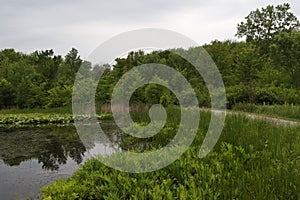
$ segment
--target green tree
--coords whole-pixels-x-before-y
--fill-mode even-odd
[[[71,105],[72,95],[72,91],[73,91],[71,86],[56,86],[48,91],[48,94],[46,107],[62,107],[66,106]]]
[[[8,80],[2,78],[1,80],[0,78],[0,110],[3,107],[8,107],[14,104],[15,95],[15,91],[11,83],[7,81]]]
[[[237,45],[238,47],[238,43],[233,41],[227,40],[223,42],[215,40],[216,41],[212,41],[210,45],[204,45],[203,47],[209,54],[218,68],[220,72],[222,75],[223,80],[227,87],[232,86],[238,84],[235,74],[233,72],[235,49]]]
[[[300,89],[300,61],[299,57],[300,53],[300,32],[298,31],[294,31],[290,32],[282,32],[276,36],[275,35],[274,42],[270,47],[271,51],[271,54],[273,62],[273,65],[277,67],[278,68],[282,68],[286,71],[290,78],[290,85],[291,85],[295,88]]]
[[[44,85],[39,85],[33,81],[32,80],[30,76],[25,76],[27,77],[23,77],[18,86],[16,90],[18,90],[16,92],[17,94],[16,103],[19,108],[29,108],[40,107],[44,106],[45,102],[44,96],[43,94],[45,91],[45,87],[42,86]]]
[[[31,54],[31,64],[35,66],[35,68],[36,72],[40,73],[44,77],[48,84],[48,88],[47,89],[51,88],[51,85],[55,85],[55,80],[57,75],[58,69],[62,62],[62,60],[61,56],[57,55],[59,56],[54,55],[54,51],[51,49],[52,50],[39,51],[35,51],[35,52]]]
[[[24,54],[17,52],[13,49],[5,49],[1,51],[0,52],[0,63],[4,60],[6,59],[10,61],[12,63],[19,62],[21,58],[25,56]]]
[[[247,93],[249,100],[250,104],[255,102],[255,90],[257,86],[258,82],[258,77],[259,72],[263,67],[263,63],[264,61],[262,56],[260,55],[259,50],[255,45],[247,43],[241,43],[241,47],[239,48],[235,58],[235,69],[236,75],[238,78],[240,82],[244,87]]]
[[[113,90],[113,85],[111,80],[113,80],[112,74],[110,68],[107,67],[106,69],[103,68],[98,70],[104,70],[102,75],[99,80],[96,93],[96,100],[100,105],[105,104],[109,104]]]
[[[238,24],[236,36],[241,37],[246,36],[246,41],[260,40],[258,41],[265,40],[272,40],[275,35],[283,31],[288,32],[296,29],[300,27],[300,24],[297,18],[293,13],[289,11],[291,6],[287,3],[275,6],[269,4],[266,8],[256,9],[255,11],[251,11],[249,15],[245,18],[247,22],[242,22]]]
[[[146,103],[150,105],[157,104],[161,104],[164,106],[172,105],[175,103],[176,99],[176,98],[170,90],[166,87],[162,86],[164,83],[164,85],[168,85],[168,83],[167,82],[156,75],[152,78],[152,82],[153,81],[160,84],[156,84],[152,83],[146,85],[145,90],[145,97]]]
[[[74,48],[72,48],[67,54],[65,57],[65,63],[69,65],[73,73],[76,73],[80,67],[82,63],[82,61],[79,54],[78,50]]]

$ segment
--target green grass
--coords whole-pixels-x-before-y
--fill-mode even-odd
[[[231,115],[227,116],[225,127],[219,140],[213,151],[201,160],[198,156],[200,147],[208,127],[211,113],[202,111],[200,125],[196,138],[190,148],[177,161],[162,169],[154,172],[138,174],[124,173],[106,166],[96,159],[92,159],[85,163],[71,178],[58,180],[49,186],[43,187],[42,199],[163,199],[300,199],[300,127],[277,126],[269,122],[249,119],[239,115]],[[174,135],[179,115],[178,110],[172,109],[172,114],[164,129],[160,134],[159,139],[146,140],[152,148],[159,148],[160,141],[167,141]],[[133,113],[133,119],[140,122],[149,120],[145,113]],[[130,145],[136,145],[142,141],[131,139]],[[172,134],[163,134],[171,130]],[[126,142],[123,147],[126,148]]]

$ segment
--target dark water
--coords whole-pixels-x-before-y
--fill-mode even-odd
[[[78,169],[79,165],[84,162],[93,155],[99,152],[104,152],[108,154],[112,153],[112,149],[118,148],[117,145],[112,147],[95,140],[89,147],[85,147],[78,136],[74,126],[69,125],[67,126],[21,127],[17,128],[0,128],[0,199],[6,200],[13,199],[35,199],[40,198],[40,190],[42,186],[50,184],[57,179],[70,177],[74,171]],[[115,128],[114,124],[107,122],[101,125],[113,140],[118,140],[114,132]]]

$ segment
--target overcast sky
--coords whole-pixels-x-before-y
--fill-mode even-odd
[[[200,44],[208,43],[216,39],[221,40],[230,39],[234,39],[237,24],[242,21],[248,15],[250,11],[270,4],[277,5],[285,2],[290,3],[293,12],[300,20],[300,4],[299,0],[292,0],[282,1],[276,0],[272,1],[262,0],[192,0],[119,0],[64,0],[54,0],[50,1],[34,0],[0,0],[1,5],[0,10],[0,49],[9,48],[14,48],[18,51],[29,53],[35,50],[53,49],[58,54],[64,55],[73,47],[77,48],[82,56],[84,58],[101,43],[115,35],[127,31],[143,28],[162,28],[172,30],[183,34]]]

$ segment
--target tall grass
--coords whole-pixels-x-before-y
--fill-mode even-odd
[[[71,178],[58,180],[51,185],[43,188],[43,199],[49,199],[300,199],[300,127],[275,126],[270,122],[248,119],[240,115],[229,115],[220,139],[212,152],[202,159],[198,157],[200,148],[209,124],[211,114],[207,112],[202,112],[197,136],[187,152],[172,164],[160,170],[151,173],[137,174],[124,173],[105,166],[98,159],[92,159],[83,165]],[[159,139],[147,140],[153,148],[159,148],[159,144],[170,139],[176,131],[176,124],[180,116],[178,109],[170,109],[167,114],[173,113],[165,126],[165,131],[173,134],[160,134]],[[147,120],[146,113],[134,113],[133,118],[141,124],[143,120]],[[141,141],[132,139],[130,145],[138,145]]]
[[[119,111],[123,111],[128,110],[132,112],[136,112],[148,110],[149,108],[149,106],[145,104],[134,104],[129,106],[131,107],[126,107],[126,106],[121,104],[119,105],[114,105],[114,109]],[[96,104],[96,112],[99,113],[112,113],[111,104],[100,104],[102,105]]]

